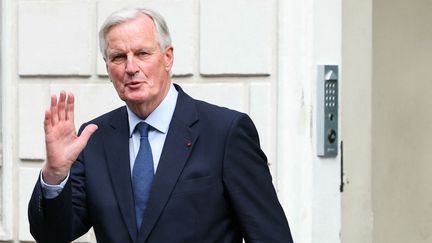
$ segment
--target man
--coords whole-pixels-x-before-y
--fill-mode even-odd
[[[162,17],[153,11],[145,9],[123,9],[112,14],[100,29],[100,44],[109,76],[119,96],[126,105],[101,116],[82,126],[77,137],[74,126],[74,96],[61,91],[58,101],[55,95],[51,97],[50,109],[46,111],[44,122],[47,158],[29,204],[29,217],[31,233],[38,242],[59,243],[72,241],[93,227],[98,243],[129,243],[224,242],[241,243],[243,238],[246,242],[292,242],[288,224],[273,187],[265,156],[259,147],[258,134],[248,115],[192,99],[177,85],[172,84],[170,76],[174,56],[168,29]]]

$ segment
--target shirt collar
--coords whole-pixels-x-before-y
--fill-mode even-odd
[[[174,112],[177,100],[178,92],[175,88],[171,82],[170,88],[167,95],[155,110],[144,120],[140,119],[127,105],[127,109],[130,134],[128,135],[131,137],[134,131],[135,126],[140,122],[144,121],[152,127],[162,133],[166,134],[168,130],[170,122]]]

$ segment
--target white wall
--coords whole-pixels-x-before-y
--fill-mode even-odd
[[[332,158],[317,158],[316,147],[316,69],[318,64],[340,64],[341,54],[341,1],[337,0],[288,0],[279,2],[279,22],[278,103],[278,135],[277,150],[278,166],[277,170],[278,176],[278,186],[282,200],[287,202],[286,211],[291,220],[292,229],[295,242],[327,242],[331,243],[340,242],[340,195],[339,191],[340,179],[340,155]]]
[[[321,159],[315,155],[315,73],[317,64],[340,64],[340,0],[160,0],[140,1],[140,5],[147,6],[158,10],[165,16],[170,27],[175,49],[174,80],[194,97],[249,113],[258,128],[263,149],[268,156],[275,185],[291,226],[295,242],[339,242],[340,219],[339,170],[339,158]],[[32,241],[28,228],[26,207],[32,189],[45,156],[42,124],[44,111],[48,106],[50,94],[57,93],[62,89],[74,92],[76,97],[76,123],[79,124],[122,104],[106,76],[103,62],[98,51],[96,34],[99,26],[109,12],[126,5],[134,5],[138,2],[101,0],[97,1],[77,0],[49,1],[43,0],[2,0],[2,69],[1,73],[3,118],[2,217],[0,232],[0,240],[23,241]],[[92,242],[93,236],[86,235],[79,242]]]

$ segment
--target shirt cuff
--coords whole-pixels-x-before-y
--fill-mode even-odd
[[[40,173],[40,180],[42,187],[43,197],[46,199],[52,199],[57,197],[62,191],[69,177],[69,172],[67,176],[60,184],[56,185],[51,185],[46,183],[43,179],[42,173]]]

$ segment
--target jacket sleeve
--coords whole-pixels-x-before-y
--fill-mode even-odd
[[[249,116],[242,114],[232,122],[225,146],[224,165],[224,183],[232,206],[244,236],[245,242],[250,243],[266,242],[279,243],[293,243],[288,223],[283,210],[278,200],[272,181],[266,157],[260,148],[258,135],[255,127]]]
[[[41,184],[39,176],[34,189],[28,207],[28,217],[30,225],[30,232],[36,241],[40,243],[61,243],[70,242],[89,231],[91,225],[89,224],[86,203],[84,167],[82,163],[82,156],[81,154],[73,165],[71,170],[71,174],[63,189],[58,196],[52,199],[44,198]]]

